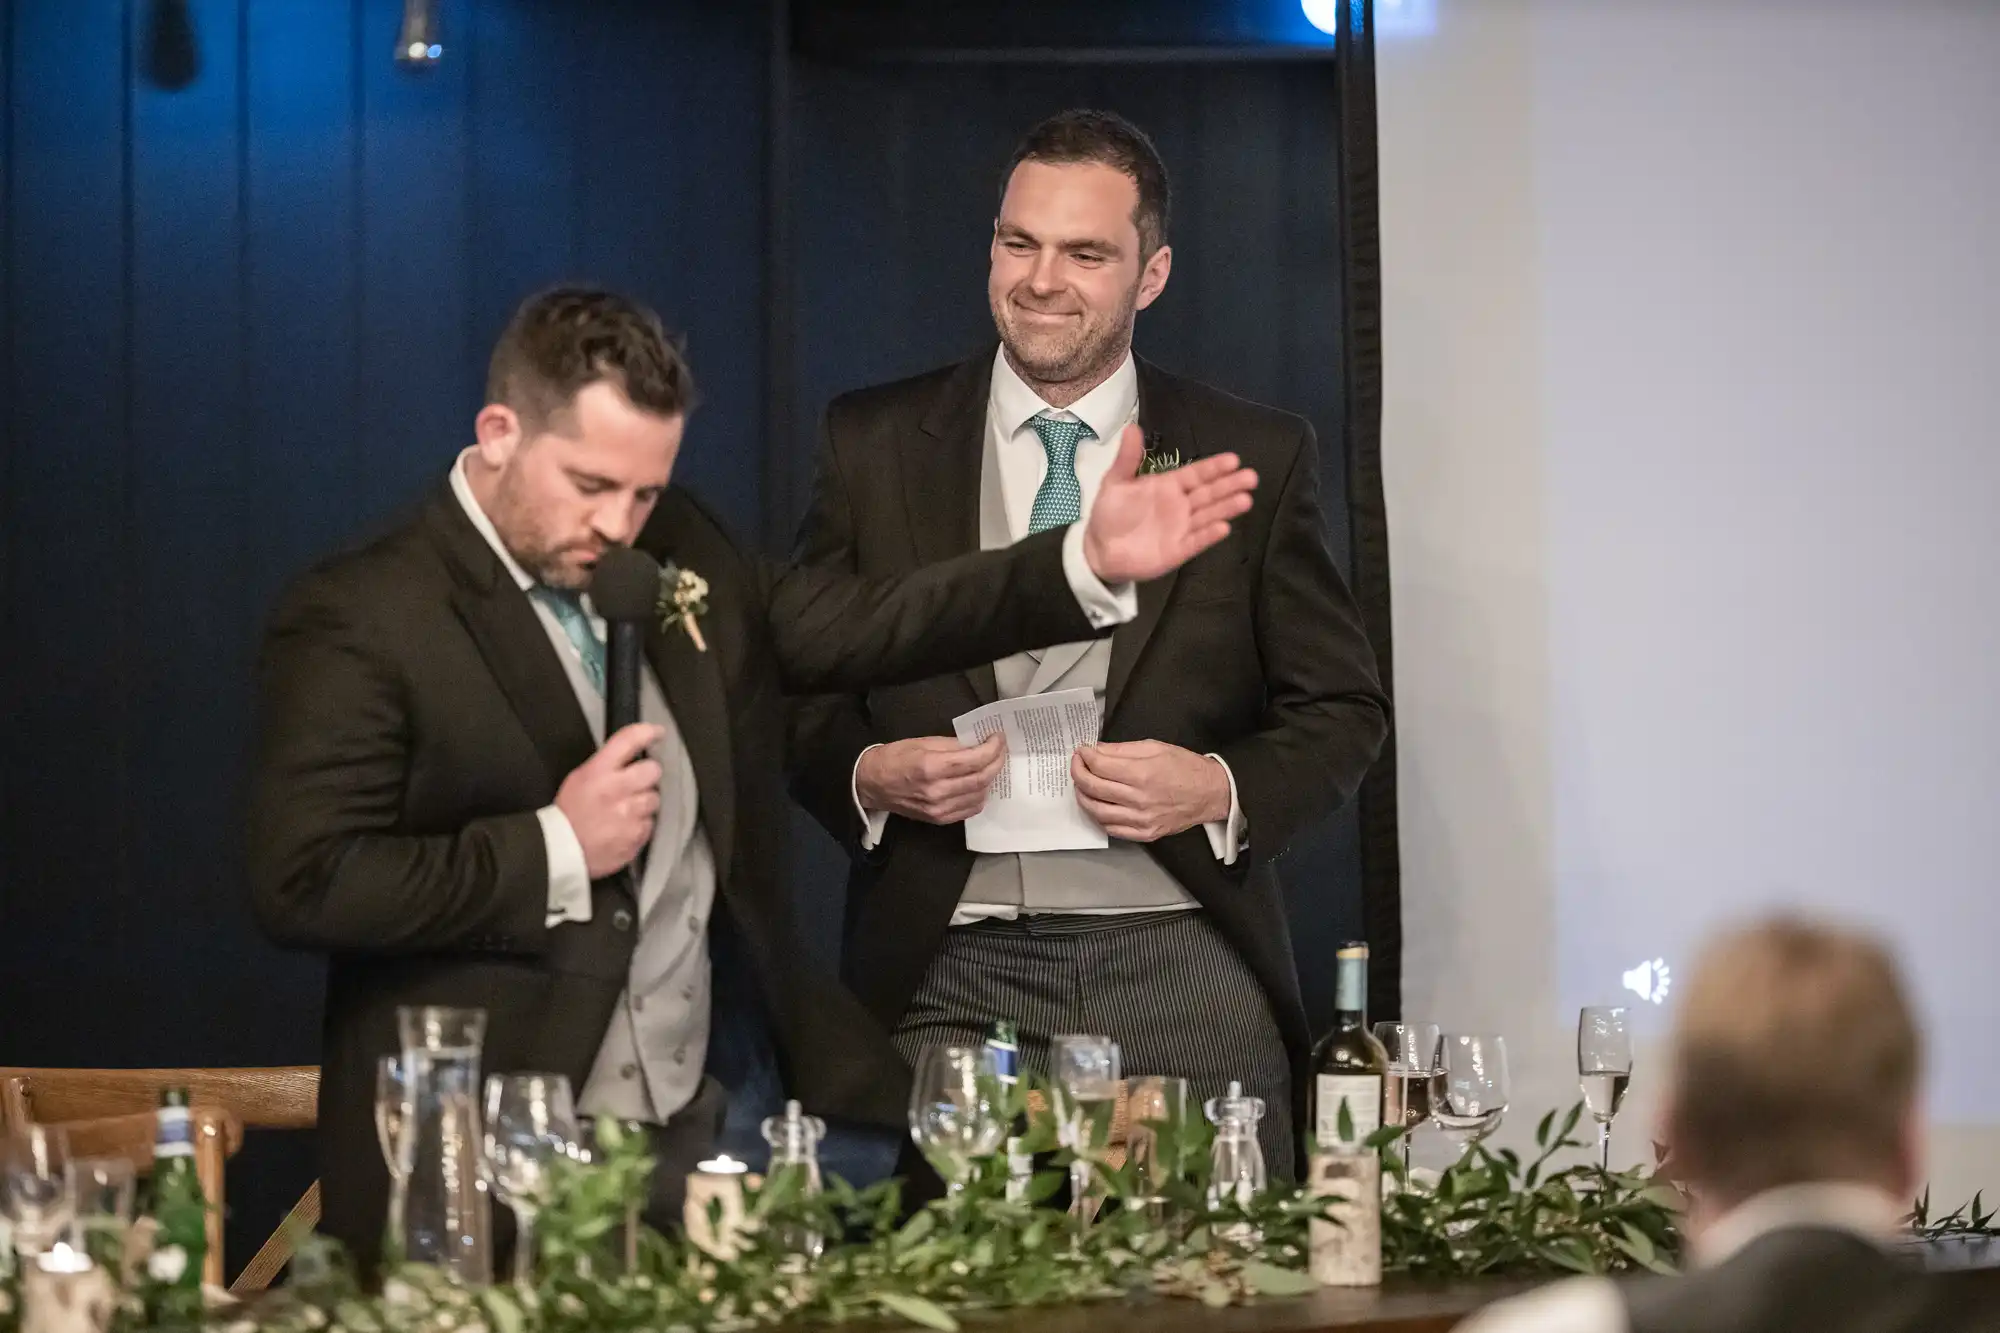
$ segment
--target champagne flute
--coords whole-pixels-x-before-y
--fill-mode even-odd
[[[525,1291],[531,1288],[535,1256],[535,1221],[547,1187],[550,1162],[572,1156],[578,1133],[571,1091],[566,1075],[529,1072],[490,1075],[485,1084],[484,1165],[486,1176],[498,1197],[512,1209],[517,1223],[514,1275],[516,1286]]]
[[[27,1124],[10,1133],[0,1147],[0,1203],[13,1230],[14,1244],[20,1252],[31,1257],[47,1250],[60,1236],[72,1217],[74,1194],[68,1172],[69,1153],[66,1132],[58,1125]]]
[[[1442,1039],[1439,1072],[1433,1088],[1432,1115],[1445,1137],[1459,1148],[1461,1158],[1497,1128],[1508,1105],[1509,1083],[1505,1043],[1499,1035],[1446,1033]]]
[[[997,1150],[1007,1135],[1006,1096],[993,1050],[987,1046],[948,1045],[927,1050],[918,1065],[912,1086],[909,1119],[912,1140],[946,1182],[949,1197],[959,1196],[977,1161]]]
[[[1164,1076],[1133,1077],[1129,1086],[1127,1148],[1135,1187],[1155,1226],[1164,1223],[1167,1185],[1175,1176],[1187,1142],[1188,1084],[1184,1078]]]
[[[1577,1049],[1579,1081],[1585,1104],[1599,1128],[1601,1167],[1608,1172],[1611,1124],[1622,1104],[1630,1078],[1634,1060],[1624,1007],[1593,1006],[1581,1009],[1578,1028]]]
[[[1383,1046],[1389,1062],[1384,1078],[1384,1124],[1404,1127],[1402,1146],[1404,1182],[1408,1182],[1411,1164],[1411,1143],[1415,1129],[1431,1118],[1431,1093],[1438,1070],[1441,1031],[1437,1024],[1385,1022],[1374,1025],[1374,1036]]]
[[[378,1059],[374,1111],[378,1142],[392,1180],[400,1178],[405,1174],[401,1150],[402,1127],[410,1111],[409,1093],[399,1056],[386,1054]]]
[[[1108,1147],[1120,1076],[1120,1048],[1110,1037],[1091,1034],[1057,1034],[1051,1042],[1051,1088],[1059,1143],[1071,1152],[1072,1214],[1087,1222],[1095,1209],[1085,1202],[1090,1197],[1093,1168]]]

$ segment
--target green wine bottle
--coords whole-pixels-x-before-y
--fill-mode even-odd
[[[206,1256],[208,1207],[195,1162],[194,1127],[188,1090],[174,1087],[162,1089],[157,1119],[152,1188],[152,1215],[158,1227],[148,1274],[164,1288],[159,1301],[161,1312],[195,1318],[201,1311],[200,1285]]]

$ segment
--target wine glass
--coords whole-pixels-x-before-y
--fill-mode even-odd
[[[1461,1158],[1498,1127],[1509,1101],[1509,1082],[1504,1039],[1498,1035],[1446,1033],[1441,1041],[1438,1075],[1432,1089],[1432,1115],[1445,1137],[1460,1149]]]
[[[1579,1081],[1585,1104],[1599,1128],[1601,1167],[1608,1172],[1611,1124],[1622,1104],[1632,1074],[1633,1056],[1624,1007],[1592,1006],[1581,1009],[1578,1026],[1577,1049]]]
[[[12,1131],[0,1145],[0,1203],[13,1230],[15,1247],[25,1255],[39,1255],[58,1239],[71,1219],[74,1197],[67,1169],[69,1160],[67,1137],[61,1126],[29,1124]]]
[[[1384,1077],[1384,1125],[1402,1126],[1403,1180],[1409,1180],[1411,1161],[1411,1143],[1415,1129],[1431,1117],[1431,1093],[1438,1070],[1441,1031],[1437,1024],[1385,1022],[1374,1024],[1373,1034],[1382,1045],[1389,1061]]]
[[[994,1053],[988,1046],[949,1045],[927,1049],[918,1065],[912,1085],[909,1118],[912,1139],[946,1183],[950,1197],[960,1194],[977,1160],[996,1152],[1007,1135],[1006,1098]]]
[[[1188,1085],[1184,1078],[1163,1076],[1134,1077],[1129,1084],[1127,1147],[1135,1187],[1156,1226],[1164,1221],[1166,1184],[1175,1177],[1187,1141]]]
[[[486,1176],[497,1196],[513,1210],[517,1225],[514,1271],[515,1284],[525,1291],[531,1287],[535,1255],[534,1224],[543,1203],[551,1161],[572,1156],[578,1130],[569,1082],[562,1074],[527,1072],[490,1075],[485,1084],[484,1165]]]
[[[133,1217],[136,1187],[133,1164],[124,1158],[95,1157],[74,1159],[69,1165],[68,1174],[78,1247],[100,1265],[115,1273],[122,1259],[126,1234]]]
[[[402,1162],[401,1139],[402,1127],[410,1112],[409,1090],[405,1081],[400,1058],[395,1055],[385,1055],[378,1059],[374,1113],[379,1146],[392,1179],[399,1179],[406,1173]]]
[[[1057,1034],[1051,1041],[1051,1092],[1059,1144],[1071,1152],[1072,1213],[1087,1221],[1094,1209],[1088,1206],[1093,1164],[1101,1159],[1109,1143],[1120,1077],[1120,1048],[1110,1037],[1091,1034]]]

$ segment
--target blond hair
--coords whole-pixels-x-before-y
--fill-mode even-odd
[[[1671,1057],[1674,1091],[1666,1123],[1679,1173],[1699,1190],[1731,1202],[1780,1185],[1817,1181],[1860,1181],[1897,1189],[1906,1186],[1905,1136],[1921,1068],[1921,1041],[1894,961],[1882,946],[1865,936],[1794,918],[1778,918],[1726,935],[1706,949],[1683,996]]]

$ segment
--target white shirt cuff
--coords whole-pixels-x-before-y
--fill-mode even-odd
[[[1236,783],[1232,771],[1219,754],[1210,753],[1205,756],[1221,765],[1228,781],[1230,793],[1229,813],[1226,820],[1205,822],[1203,827],[1215,857],[1225,865],[1233,865],[1237,859],[1247,832],[1247,821],[1241,810]]]
[[[543,832],[548,866],[547,925],[589,922],[592,918],[591,884],[585,853],[568,817],[554,804],[536,811]]]
[[[885,832],[889,811],[869,811],[862,806],[858,792],[858,771],[861,758],[882,743],[866,746],[857,758],[850,784],[851,795],[857,814],[863,825],[860,844],[863,850],[872,850],[879,844]]]
[[[1063,566],[1071,589],[1092,627],[1098,629],[1126,623],[1137,616],[1136,586],[1129,581],[1114,588],[1107,587],[1090,568],[1084,552],[1084,522],[1069,524],[1062,546]]]

